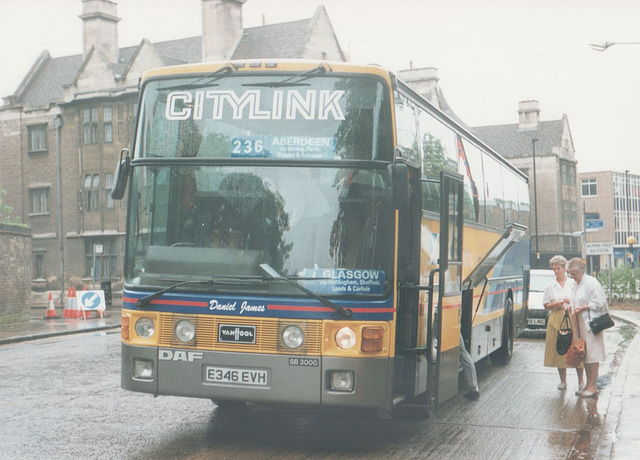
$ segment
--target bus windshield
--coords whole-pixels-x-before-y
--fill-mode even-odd
[[[316,160],[333,160],[348,159],[391,161],[392,151],[389,93],[381,79],[369,76],[336,76],[330,75],[306,76],[277,73],[235,75],[231,73],[208,78],[201,76],[152,80],[145,85],[141,107],[141,121],[136,142],[136,158],[152,157],[243,158],[260,158]]]
[[[196,277],[231,277],[249,279],[263,275],[259,265],[266,264],[282,275],[303,278],[299,283],[315,293],[323,295],[379,295],[387,293],[392,279],[392,252],[393,222],[386,169],[342,167],[285,166],[187,165],[143,165],[135,168],[131,195],[126,281],[131,285],[153,286]],[[246,283],[235,283],[233,289],[253,292],[262,288],[271,293],[299,294],[295,287],[284,283]]]

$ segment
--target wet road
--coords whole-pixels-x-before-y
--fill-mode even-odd
[[[513,362],[507,367],[493,366],[488,360],[477,365],[482,397],[478,402],[469,402],[459,396],[441,406],[435,416],[423,421],[408,409],[391,421],[377,420],[371,413],[298,411],[250,406],[241,411],[217,408],[208,400],[153,396],[127,392],[119,388],[120,350],[119,333],[82,334],[0,347],[1,377],[0,382],[1,443],[0,458],[107,459],[111,458],[204,459],[264,459],[268,458],[311,459],[365,458],[370,459],[451,458],[592,459],[601,439],[603,417],[610,399],[610,383],[626,345],[635,332],[632,327],[620,325],[606,333],[608,359],[601,369],[601,394],[599,399],[585,400],[574,396],[577,384],[575,376],[570,370],[569,388],[563,392],[557,390],[557,370],[542,367],[544,342],[539,334],[516,340]]]

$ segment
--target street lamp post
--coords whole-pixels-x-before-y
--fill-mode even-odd
[[[538,218],[537,205],[536,166],[536,151],[535,146],[539,139],[535,138],[531,138],[532,146],[533,172],[533,184],[534,206],[535,232],[535,240],[536,262],[536,266],[538,265],[540,257],[538,239]]]
[[[64,273],[64,259],[63,236],[62,205],[61,178],[61,129],[64,124],[62,116],[58,114],[54,117],[53,122],[56,133],[57,168],[57,185],[58,207],[58,226],[60,254],[61,280],[60,278],[61,287],[60,295],[61,309],[64,305],[63,301],[64,297],[64,286],[65,282]]]
[[[633,267],[632,256],[632,249],[636,239],[632,236],[631,225],[631,214],[630,201],[629,178],[629,170],[625,170],[625,187],[626,203],[627,225],[627,233],[628,237],[627,240],[629,248],[629,253],[626,255]]]
[[[600,52],[604,52],[605,51],[612,46],[617,45],[639,45],[640,43],[640,42],[605,42],[605,43],[601,45],[597,44],[589,44],[589,45],[592,49]]]

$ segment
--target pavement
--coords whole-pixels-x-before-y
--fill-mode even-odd
[[[614,380],[603,424],[595,458],[622,460],[637,458],[637,454],[640,450],[640,368],[636,363],[640,362],[640,332],[634,336],[621,361]],[[90,319],[64,319],[60,311],[57,318],[45,319],[46,308],[33,308],[31,321],[16,324],[0,325],[0,346],[13,343],[71,334],[117,329],[121,327],[121,306],[107,307],[104,318],[97,318],[94,313]],[[630,323],[640,328],[640,312],[614,310],[610,312],[614,318]]]
[[[57,318],[45,319],[46,308],[31,308],[31,321],[11,324],[0,324],[0,346],[13,343],[79,333],[114,329],[121,328],[121,306],[107,306],[103,318],[96,317],[96,313],[92,311],[91,318],[67,319],[62,317],[64,312],[56,309]]]

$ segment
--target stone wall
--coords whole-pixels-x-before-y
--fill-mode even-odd
[[[32,237],[30,229],[8,225],[0,224],[0,324],[24,321],[28,320],[30,316],[30,297],[32,274]]]

